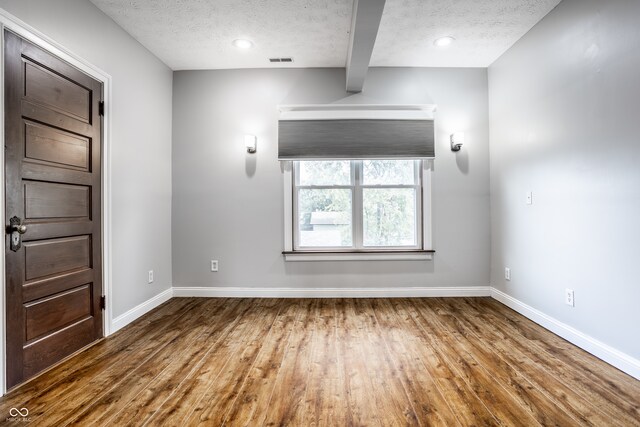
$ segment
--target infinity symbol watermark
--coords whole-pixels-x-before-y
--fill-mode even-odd
[[[9,412],[10,416],[13,417],[19,417],[17,416],[23,417],[27,417],[29,413],[28,409],[26,408],[20,408],[22,409],[15,408],[11,408]]]

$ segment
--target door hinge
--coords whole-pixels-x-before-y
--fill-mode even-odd
[[[101,310],[105,310],[106,308],[106,295],[105,297],[104,295],[100,297],[100,308]]]
[[[104,101],[99,101],[99,114],[100,116],[104,116]]]

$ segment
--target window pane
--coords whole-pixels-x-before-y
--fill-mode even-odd
[[[365,160],[363,163],[363,185],[413,185],[415,181],[414,169],[415,165],[415,160]]]
[[[410,188],[380,189],[365,189],[363,191],[363,240],[364,246],[416,246],[416,194],[414,189]]]
[[[298,193],[298,213],[299,247],[352,247],[352,195],[350,189],[300,189]]]
[[[300,161],[298,170],[299,172],[299,185],[305,186],[312,185],[351,185],[351,170],[350,161]]]

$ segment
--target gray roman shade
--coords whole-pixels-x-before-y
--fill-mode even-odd
[[[434,121],[429,119],[384,119],[380,118],[364,119],[341,118],[337,119],[299,119],[289,120],[280,118],[279,122],[278,153],[279,160],[317,159],[352,159],[375,158],[385,159],[402,158],[434,158]]]

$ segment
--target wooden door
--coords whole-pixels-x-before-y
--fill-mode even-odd
[[[102,84],[61,60],[6,30],[5,36],[5,196],[7,232],[5,240],[6,266],[6,332],[7,388],[13,387],[101,337],[103,333],[101,302],[102,289],[101,233],[101,122]],[[20,247],[12,246],[12,231],[22,228],[23,235],[16,231],[16,241],[21,237]]]

